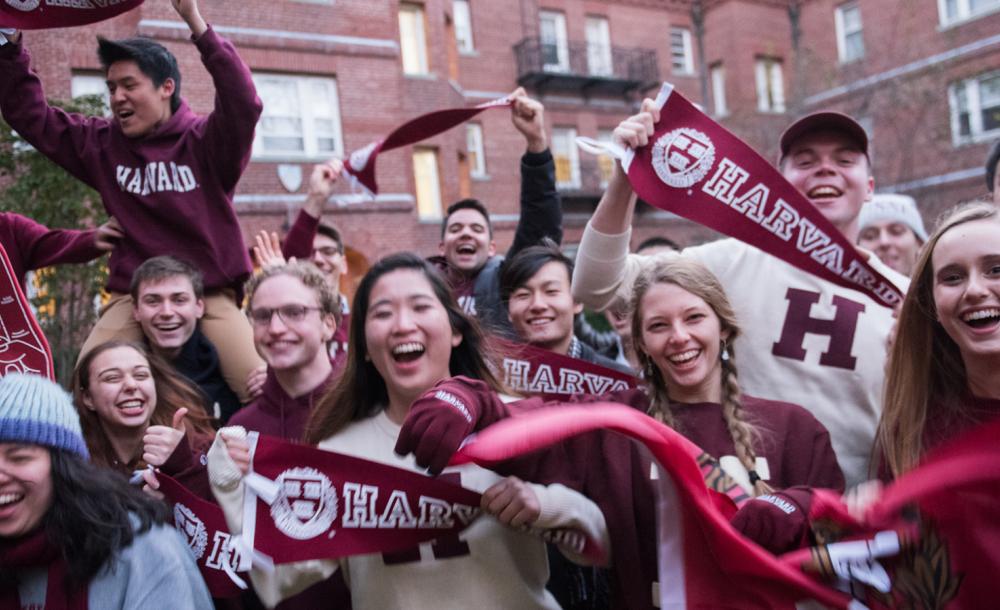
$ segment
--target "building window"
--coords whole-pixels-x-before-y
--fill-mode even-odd
[[[785,112],[785,103],[783,83],[782,64],[781,59],[761,57],[756,60],[755,68],[758,108],[759,112],[780,113]]]
[[[953,139],[956,144],[991,139],[1000,135],[1000,70],[954,83],[950,86],[949,93]]]
[[[482,125],[478,123],[466,123],[466,140],[468,159],[471,177],[484,177],[487,175],[484,148],[483,132]]]
[[[87,95],[95,95],[100,97],[104,104],[104,116],[110,116],[110,97],[105,75],[100,73],[82,72],[73,72],[71,79],[71,97],[74,98]]]
[[[938,4],[940,20],[941,25],[945,26],[953,23],[976,18],[995,11],[1000,10],[1000,0],[938,0]]]
[[[578,152],[575,141],[577,136],[576,129],[567,127],[554,127],[552,131],[552,142],[551,149],[555,164],[556,182],[558,188],[580,188],[580,170]]]
[[[710,79],[712,90],[712,94],[713,112],[716,117],[723,117],[728,115],[725,84],[725,70],[721,63],[716,63],[710,67]]]
[[[561,12],[547,11],[539,11],[540,29],[540,39],[544,71],[557,72],[569,72],[569,61],[568,44],[566,32],[565,16]]]
[[[842,5],[836,8],[835,15],[835,24],[837,39],[838,55],[840,62],[845,63],[857,60],[864,56],[863,34],[860,7],[856,0]]]
[[[474,52],[474,45],[471,18],[470,5],[469,0],[453,0],[453,17],[454,29],[458,51],[462,53],[470,53]]]
[[[418,216],[420,220],[440,220],[442,216],[442,207],[438,166],[437,149],[425,147],[415,147],[413,154],[414,179]]]
[[[401,3],[399,8],[400,50],[404,74],[424,75],[429,73],[423,11],[422,6],[417,4]]]
[[[608,154],[603,153],[597,156],[598,167],[600,178],[600,184],[601,188],[607,188],[613,174],[615,160]],[[603,143],[609,143],[613,142],[613,129],[600,129],[597,134],[597,140]]]
[[[586,17],[586,34],[588,69],[590,74],[596,76],[611,76],[613,71],[612,66],[612,56],[611,43],[608,18],[600,17]]]
[[[343,147],[336,79],[328,78],[255,73],[253,78],[258,94],[263,102],[263,112],[256,131],[254,146],[254,157],[328,158],[333,155],[343,155]]]
[[[675,74],[689,75],[694,73],[694,65],[690,30],[685,28],[673,27],[670,30],[670,44],[672,71]]]

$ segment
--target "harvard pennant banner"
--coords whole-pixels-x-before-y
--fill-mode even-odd
[[[546,399],[563,400],[578,394],[599,395],[638,386],[638,380],[632,376],[619,371],[529,345],[503,341],[502,345],[503,353],[503,381],[510,388],[525,395],[540,396]]]
[[[625,150],[584,138],[577,141],[585,150],[611,154],[619,158],[636,193],[646,202],[743,241],[775,256],[804,271],[843,286],[861,291],[886,307],[893,307],[903,300],[899,290],[870,265],[844,236],[767,161],[746,144],[699,110],[665,82],[657,98],[661,106],[660,120],[648,145],[634,150]]]
[[[235,573],[240,561],[240,554],[233,543],[221,508],[194,495],[174,479],[162,473],[156,473],[160,489],[172,507],[175,528],[183,535],[213,598],[226,598],[239,596],[247,586]]]
[[[968,432],[927,455],[919,467],[907,473],[885,489],[880,500],[868,508],[862,520],[853,519],[838,496],[824,491],[815,492],[809,517],[814,537],[822,546],[782,556],[784,560],[827,578],[839,579],[845,586],[849,581],[855,594],[871,608],[981,608],[994,606],[1000,569],[1000,436],[1000,420]]]
[[[506,97],[467,108],[456,108],[439,110],[419,116],[397,127],[384,138],[352,152],[343,167],[350,177],[371,194],[378,194],[378,188],[375,172],[376,158],[380,153],[416,143],[446,131],[474,117],[483,111],[491,108],[511,106],[511,98]]]
[[[464,530],[479,514],[480,494],[444,480],[366,460],[259,435],[252,456],[252,473],[245,478],[248,499],[245,505],[243,538],[250,547],[270,557],[275,564],[314,559],[334,558],[359,554],[403,551],[424,542]]]
[[[143,0],[0,0],[0,27],[28,30],[69,27],[84,25],[108,19],[130,10],[142,4]]]
[[[35,318],[21,289],[19,278],[15,276],[12,266],[4,249],[0,245],[0,377],[9,373],[25,373],[45,376],[54,380],[54,365],[49,345]]]
[[[452,460],[452,464],[474,462],[485,466],[553,444],[571,436],[602,428],[625,434],[643,443],[652,453],[660,468],[657,480],[659,555],[659,607],[677,610],[688,608],[731,608],[752,609],[793,608],[796,601],[814,599],[832,608],[845,609],[853,606],[850,597],[815,580],[794,565],[783,561],[741,536],[728,524],[732,513],[705,484],[705,478],[696,459],[700,450],[678,433],[632,408],[608,403],[594,403],[584,407],[560,406],[535,410],[500,422],[481,431],[467,443]]]

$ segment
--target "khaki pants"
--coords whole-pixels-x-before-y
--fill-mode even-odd
[[[236,306],[234,294],[230,289],[207,291],[204,298],[205,312],[200,324],[201,330],[215,346],[219,356],[222,374],[227,383],[243,402],[247,402],[247,377],[252,370],[265,366],[254,347],[252,327],[244,313]],[[142,329],[133,317],[133,303],[130,294],[112,293],[110,301],[102,308],[100,317],[81,349],[79,358],[101,343],[111,340],[143,341]]]

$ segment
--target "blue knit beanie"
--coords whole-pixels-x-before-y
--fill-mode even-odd
[[[58,385],[43,376],[13,373],[0,378],[0,442],[22,442],[67,450],[89,460],[89,454],[83,437],[78,415],[67,392]]]

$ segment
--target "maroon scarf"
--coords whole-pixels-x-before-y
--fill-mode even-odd
[[[68,571],[60,549],[50,543],[42,528],[29,535],[21,538],[0,540],[0,570],[13,572],[48,566],[47,585],[44,606],[47,610],[86,610],[88,606],[88,589],[86,585],[70,590],[65,586]],[[21,610],[22,606],[17,583],[5,583],[0,589],[0,610]]]

